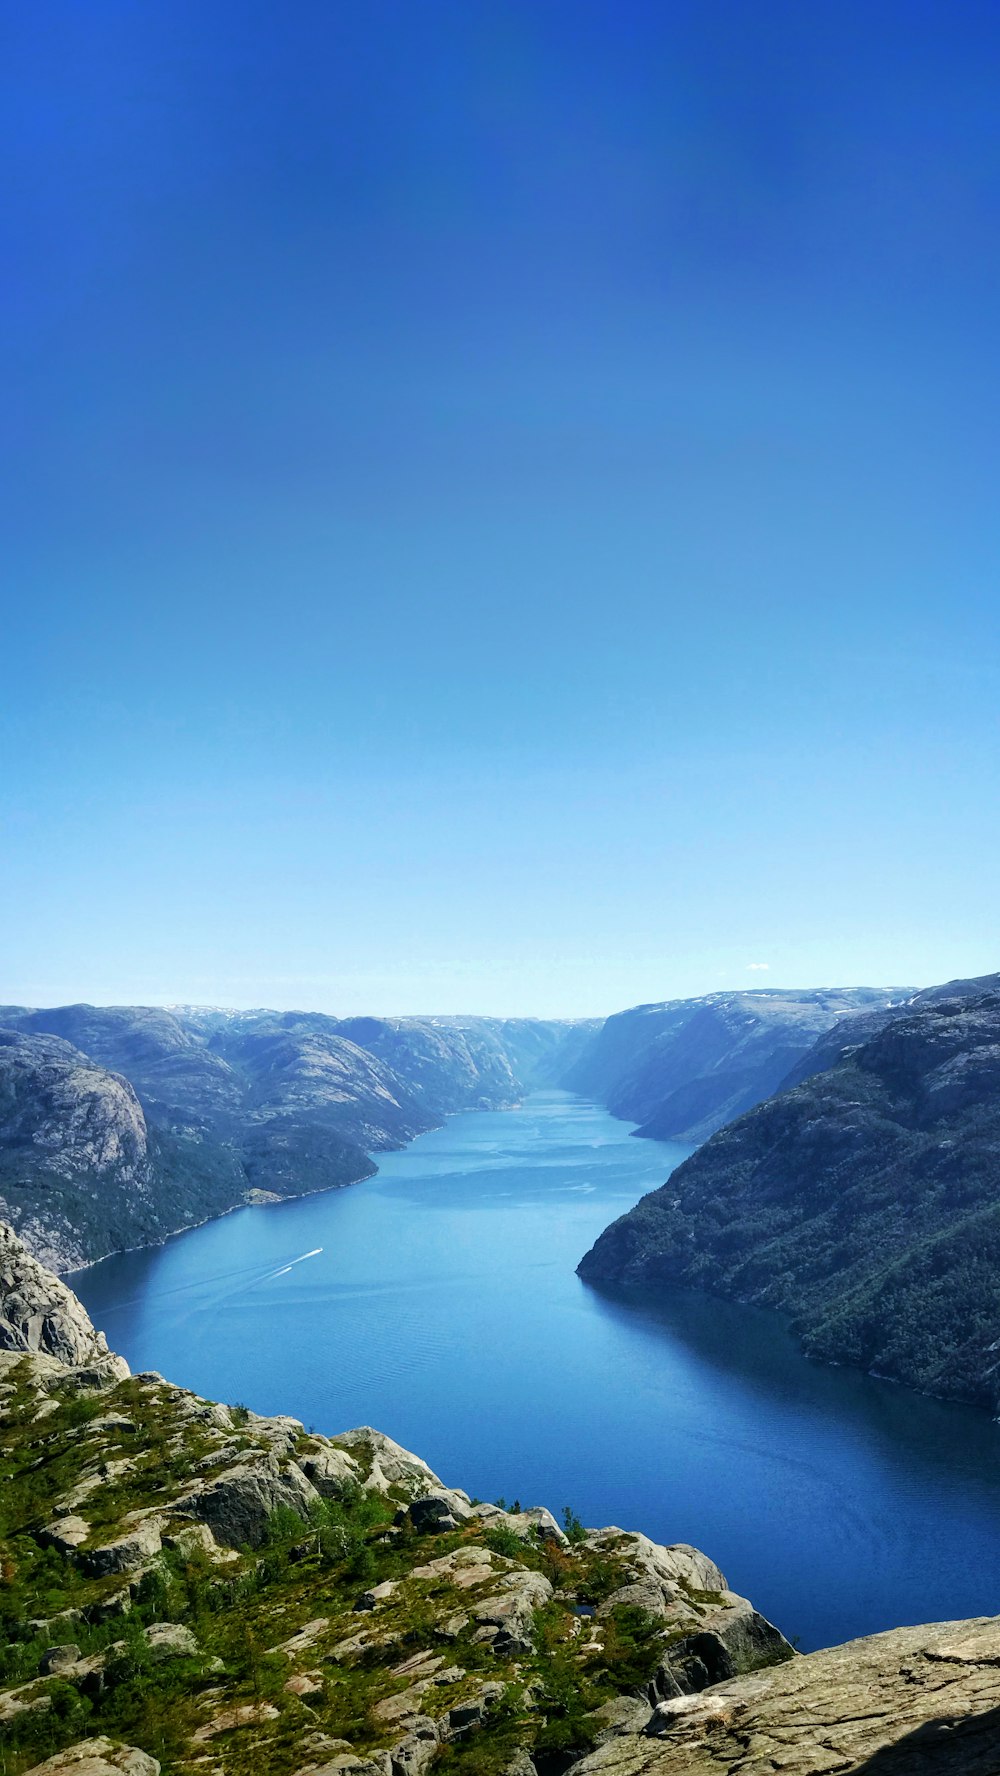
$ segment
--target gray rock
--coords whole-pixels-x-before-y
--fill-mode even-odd
[[[352,1751],[337,1754],[319,1766],[309,1764],[300,1768],[293,1776],[392,1776],[392,1762],[389,1752],[376,1750],[361,1756]]]
[[[327,1443],[322,1448],[299,1459],[298,1464],[308,1480],[321,1496],[329,1498],[338,1498],[354,1484],[358,1483],[360,1476],[357,1464],[347,1451]]]
[[[393,1747],[390,1754],[393,1776],[419,1776],[436,1755],[439,1744],[439,1725],[427,1715],[417,1715],[409,1718],[407,1735]]]
[[[162,1549],[161,1530],[163,1520],[151,1518],[134,1526],[124,1535],[100,1547],[89,1549],[78,1549],[76,1558],[81,1569],[91,1577],[104,1577],[117,1573],[132,1572],[145,1566]]]
[[[997,1726],[1000,1715],[1000,1617],[896,1630],[819,1652],[659,1704],[644,1734],[613,1737],[572,1767],[574,1776],[724,1776],[726,1770],[744,1776],[877,1776],[990,1776],[999,1768]]]
[[[177,1658],[196,1657],[200,1649],[196,1636],[190,1629],[180,1623],[159,1623],[146,1627],[144,1637],[149,1647],[154,1663],[161,1663]]]
[[[448,1737],[460,1737],[475,1727],[481,1726],[487,1719],[492,1705],[503,1694],[505,1685],[499,1683],[487,1683],[476,1694],[451,1707],[446,1716]]]
[[[97,1737],[80,1742],[57,1753],[27,1772],[25,1776],[159,1776],[160,1764],[156,1758],[137,1748],[115,1743],[105,1737]]]
[[[624,1734],[636,1734],[644,1731],[650,1719],[652,1711],[649,1703],[634,1696],[619,1696],[605,1703],[595,1711],[595,1718],[600,1724],[596,1736],[599,1745]]]
[[[71,1513],[37,1532],[37,1540],[41,1546],[54,1548],[58,1552],[66,1556],[74,1555],[81,1544],[90,1535],[90,1524],[83,1519]]]
[[[73,1643],[65,1643],[48,1648],[39,1662],[39,1669],[42,1675],[49,1675],[60,1672],[77,1663],[81,1656],[80,1647]]]
[[[360,1465],[368,1470],[364,1483],[368,1488],[385,1492],[392,1488],[399,1488],[412,1498],[446,1490],[438,1476],[419,1458],[387,1436],[369,1426],[362,1426],[337,1435],[330,1441],[335,1447],[343,1449],[356,1458]]]
[[[470,1508],[455,1494],[445,1489],[413,1499],[405,1513],[416,1532],[424,1534],[446,1533],[454,1530],[470,1520],[473,1514]]]
[[[497,1631],[490,1637],[496,1651],[506,1653],[530,1651],[533,1647],[534,1625],[534,1612],[552,1597],[553,1587],[543,1574],[533,1571],[516,1570],[506,1575],[500,1580],[497,1590],[485,1598],[471,1603],[471,1613],[483,1628]]]
[[[270,1516],[280,1507],[292,1510],[306,1523],[319,1495],[296,1464],[282,1464],[271,1454],[262,1459],[234,1467],[179,1501],[178,1505],[209,1526],[217,1542],[229,1547],[258,1546],[265,1540]]]
[[[83,1365],[93,1366],[109,1376],[126,1377],[130,1372],[124,1359],[111,1355],[103,1334],[96,1330],[81,1302],[66,1285],[32,1255],[5,1222],[0,1221],[0,1349],[18,1352],[46,1354],[68,1366]]]

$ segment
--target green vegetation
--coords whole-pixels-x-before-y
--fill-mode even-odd
[[[996,1364],[996,1278],[1000,1270],[1000,1077],[995,1058],[1000,1039],[1000,993],[940,1002],[895,1020],[832,1066],[722,1130],[651,1194],[604,1233],[579,1268],[586,1279],[692,1287],[785,1311],[810,1356],[851,1364],[943,1397],[968,1400],[1000,1411],[1000,1372]]]
[[[521,1746],[556,1768],[594,1743],[600,1707],[615,1696],[645,1691],[664,1653],[703,1627],[708,1604],[691,1592],[656,1617],[615,1600],[615,1592],[635,1582],[633,1538],[618,1534],[589,1536],[572,1510],[564,1512],[568,1541],[477,1519],[444,1533],[417,1533],[403,1483],[381,1491],[370,1484],[377,1450],[366,1439],[342,1439],[358,1478],[335,1472],[336,1497],[311,1494],[291,1454],[310,1462],[328,1445],[282,1421],[263,1420],[239,1405],[220,1409],[155,1379],[131,1378],[85,1389],[49,1361],[0,1362],[0,1703],[5,1715],[3,1776],[15,1776],[78,1739],[101,1733],[152,1752],[168,1776],[195,1776],[208,1758],[224,1776],[290,1776],[307,1761],[304,1739],[318,1732],[325,1747],[344,1741],[361,1755],[398,1745],[414,1712],[439,1723],[434,1769],[457,1776],[500,1776]],[[252,1529],[253,1547],[222,1546],[204,1526],[220,1500]],[[45,1656],[52,1646],[63,1649],[50,1670]],[[239,1516],[256,1499],[257,1520]]]

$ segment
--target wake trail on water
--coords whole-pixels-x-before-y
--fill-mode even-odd
[[[286,1274],[296,1265],[312,1257],[322,1254],[324,1248],[318,1247],[307,1252],[292,1260],[284,1266],[278,1268],[261,1279],[261,1281],[267,1281]]]

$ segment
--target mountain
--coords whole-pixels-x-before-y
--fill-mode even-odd
[[[67,1270],[121,1248],[146,1244],[261,1195],[274,1198],[350,1184],[373,1173],[372,1153],[401,1146],[457,1110],[509,1107],[536,1085],[552,1083],[591,1033],[593,1025],[524,1019],[337,1019],[318,1013],[75,1005],[44,1009],[0,1007],[0,1210],[47,1261]]]
[[[713,994],[700,998],[637,1006],[607,1019],[563,1077],[568,1088],[598,1099],[616,1116],[639,1123],[638,1136],[697,1143],[777,1090],[790,1070],[808,1054],[817,1038],[860,1009],[884,1006],[909,995],[878,989],[761,990]]]
[[[491,1776],[764,1776],[764,1772],[981,1776],[994,1769],[1000,1691],[1000,1618],[903,1629],[801,1657],[700,1551],[616,1528],[587,1529],[568,1511],[563,1529],[548,1511],[475,1502],[386,1435],[367,1426],[328,1437],[295,1421],[205,1400],[151,1372],[131,1378],[72,1295],[0,1226],[0,1453],[4,1474],[0,1531],[0,1721],[5,1776]]]
[[[834,1056],[825,1042],[819,1056],[826,1066],[718,1132],[659,1188],[604,1232],[578,1268],[587,1280],[702,1289],[788,1312],[808,1354],[854,1365],[932,1393],[1000,1409],[1000,1324],[995,1281],[1000,1273],[1000,978],[956,983],[923,994],[878,1029]]]
[[[780,1089],[787,1089],[835,1065],[854,1049],[861,1046],[898,1018],[911,1015],[915,1011],[953,999],[969,998],[1000,990],[1000,973],[953,981],[916,992],[844,1017],[816,1040],[812,1046],[790,1070],[780,1085]]]

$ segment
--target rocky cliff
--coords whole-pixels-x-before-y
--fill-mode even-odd
[[[565,1074],[566,1085],[607,1105],[614,1115],[640,1123],[637,1135],[697,1143],[777,1090],[790,1070],[809,1053],[818,1037],[855,1013],[905,996],[874,989],[860,989],[791,991],[767,989],[645,1005],[614,1015],[597,1031]]]
[[[930,1392],[1000,1409],[1000,1328],[995,1290],[1000,1258],[1000,992],[978,993],[963,982],[922,998],[859,1044],[849,1043],[836,1062],[720,1131],[663,1185],[605,1231],[579,1267],[589,1280],[700,1288],[790,1312],[807,1351],[826,1360],[851,1363]]]
[[[801,1658],[695,1548],[659,1546],[632,1532],[558,1524],[546,1509],[508,1512],[446,1485],[418,1458],[370,1427],[327,1438],[287,1417],[262,1418],[244,1406],[210,1403],[152,1373],[132,1377],[106,1350],[79,1303],[4,1230],[1,1240],[4,1318],[22,1329],[18,1346],[0,1353],[0,1456],[4,1472],[0,1529],[0,1718],[5,1776],[423,1776],[670,1776],[909,1772],[993,1773],[1000,1700],[1000,1619],[906,1630]]]
[[[44,1259],[66,1270],[124,1246],[137,1246],[227,1210],[257,1191],[278,1197],[349,1184],[373,1173],[372,1154],[403,1144],[458,1109],[509,1106],[537,1083],[547,1083],[576,1054],[591,1026],[533,1020],[336,1019],[318,1014],[73,1005],[46,1010],[0,1007],[0,1209]]]

